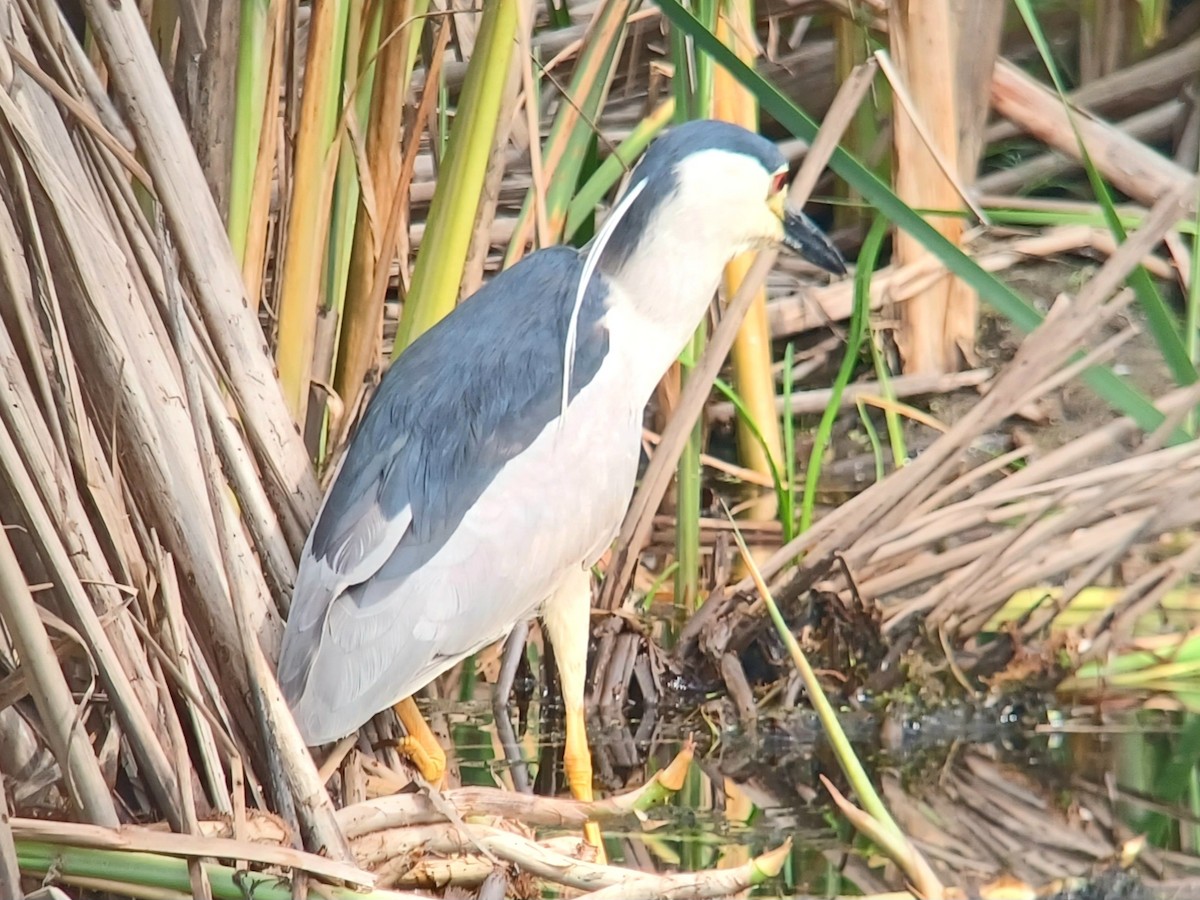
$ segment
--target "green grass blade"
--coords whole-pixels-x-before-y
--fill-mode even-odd
[[[679,567],[676,573],[676,605],[684,615],[690,616],[699,604],[701,549],[699,518],[701,514],[701,457],[703,440],[703,416],[696,421],[686,442],[677,466],[676,545]],[[689,348],[682,356],[682,377],[685,384],[691,369],[702,355],[707,338],[703,324],[694,334]]]
[[[805,474],[805,487],[801,505],[799,530],[803,532],[811,525],[814,513],[816,495],[824,454],[830,443],[834,424],[839,413],[842,395],[854,372],[863,338],[866,333],[870,311],[870,286],[877,260],[888,230],[888,221],[882,216],[877,215],[862,245],[855,274],[853,310],[843,358],[833,385],[831,398],[822,415]]]
[[[762,582],[740,531],[726,508],[726,514],[733,525],[733,535],[746,564],[750,568],[761,597],[779,637],[784,644],[804,684],[811,704],[818,717],[838,763],[856,793],[863,808],[888,832],[898,838],[903,838],[903,833],[894,820],[872,783],[840,723],[836,711],[826,695],[812,667],[783,616],[766,584]]]
[[[770,475],[780,510],[786,509],[788,491],[781,478],[781,474],[769,450],[763,432],[742,399],[731,384],[717,377],[714,381],[714,388],[732,404],[738,416],[759,444],[767,453]],[[784,528],[785,540],[789,540],[786,524]]]
[[[991,203],[986,203],[982,206],[994,224],[1033,226],[1057,226],[1075,224],[1097,227],[1106,225],[1107,221],[1102,211],[1073,210],[1066,207],[1046,210],[1004,207]],[[1124,229],[1135,229],[1140,227],[1145,218],[1144,214],[1125,209],[1113,208],[1119,222]],[[1180,234],[1193,236],[1197,234],[1197,222],[1182,221],[1177,224],[1176,229]]]
[[[783,398],[783,423],[782,436],[786,489],[781,496],[779,516],[782,528],[784,543],[789,543],[796,535],[796,458],[795,435],[795,416],[792,406],[792,398],[794,391],[794,344],[789,342],[784,351],[782,392]]]
[[[870,447],[872,451],[875,471],[875,481],[880,481],[885,477],[886,469],[884,462],[882,445],[874,424],[871,420],[868,409],[862,399],[858,398],[856,402],[856,407]]]
[[[1165,361],[1177,383],[1183,387],[1197,381],[1197,370],[1185,347],[1178,322],[1168,308],[1145,268],[1138,264],[1130,275],[1128,280],[1138,298],[1154,338]],[[1118,244],[1127,241],[1127,234],[1108,188],[1096,167],[1077,127],[1060,73],[1052,55],[1048,41],[1029,0],[1016,0],[1016,5],[1037,47],[1060,100],[1066,110],[1089,182],[1100,206],[1106,223]]]
[[[889,405],[884,412],[894,467],[898,468],[904,465],[909,458],[901,418],[893,406]],[[897,400],[891,380],[891,375],[877,336],[873,334],[870,345],[873,367],[881,389],[882,396],[892,404]]]
[[[545,0],[545,4],[551,28],[562,28],[569,27],[571,23],[570,16],[570,11],[565,0],[560,3],[556,3],[555,0]]]

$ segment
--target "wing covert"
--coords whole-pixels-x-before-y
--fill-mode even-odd
[[[557,417],[561,404],[563,349],[582,262],[579,252],[569,247],[543,250],[498,276],[409,347],[388,369],[356,432],[316,520],[301,559],[279,665],[280,682],[293,705],[304,693],[313,659],[324,644],[341,645],[330,633],[339,621],[372,621],[371,609],[387,605],[393,614],[403,608],[405,583],[443,547],[491,481]],[[601,273],[594,275],[579,315],[571,389],[572,397],[594,377],[608,348]],[[349,681],[362,688],[361,675]],[[447,598],[456,586],[446,583]],[[346,643],[360,646],[361,636]]]

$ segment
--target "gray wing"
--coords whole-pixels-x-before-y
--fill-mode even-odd
[[[447,627],[468,600],[452,573],[440,573],[436,582],[422,568],[456,536],[464,517],[506,464],[529,446],[561,409],[562,350],[583,262],[576,250],[550,247],[499,275],[418,340],[390,367],[355,434],[312,529],[301,558],[278,669],[279,681],[309,744],[340,738],[401,695],[422,686],[406,683],[434,669],[439,656],[458,658],[476,648],[460,645],[476,639],[477,629]],[[607,350],[601,275],[596,275],[581,309],[571,392],[573,396],[594,377]],[[459,533],[455,547],[469,548],[472,542]]]

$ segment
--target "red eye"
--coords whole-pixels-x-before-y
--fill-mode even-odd
[[[778,193],[784,189],[787,181],[787,171],[785,170],[778,173],[773,177],[772,186],[773,193]]]

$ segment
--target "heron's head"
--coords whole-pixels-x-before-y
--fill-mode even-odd
[[[838,274],[846,272],[844,261],[834,245],[810,218],[787,204],[788,164],[774,143],[739,126],[719,121],[701,120],[679,125],[655,140],[635,169],[614,214],[622,216],[614,228],[605,255],[606,268],[619,269],[624,261],[646,250],[724,256],[720,264],[741,251],[783,244],[825,270]]]

